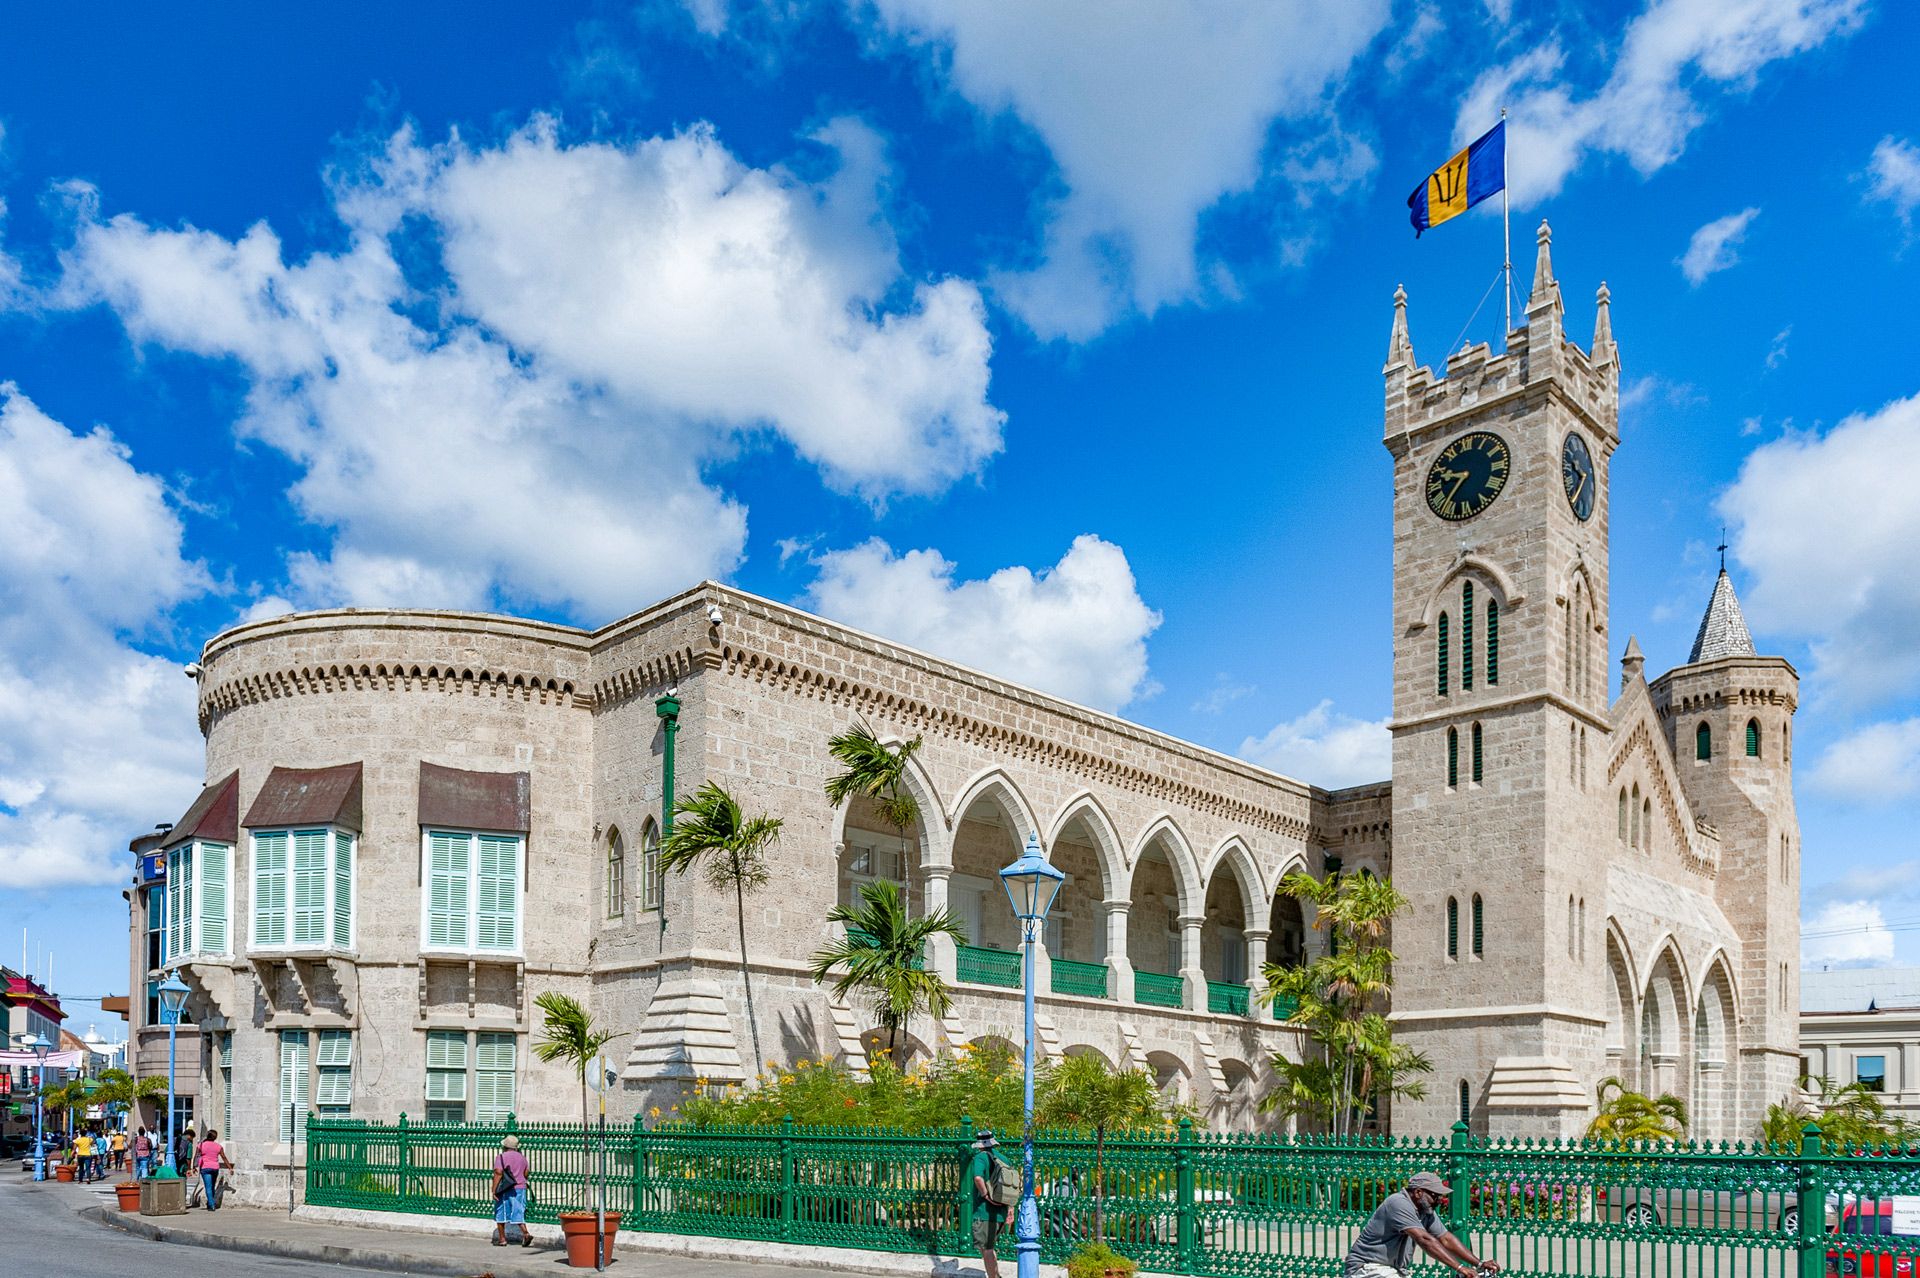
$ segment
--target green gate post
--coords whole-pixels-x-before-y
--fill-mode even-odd
[[[794,1121],[790,1113],[783,1115],[779,1140],[780,1178],[780,1238],[785,1239],[791,1238],[795,1217],[793,1148]]]
[[[409,1185],[411,1170],[411,1154],[409,1121],[407,1113],[401,1112],[398,1122],[398,1168],[396,1190],[396,1205],[401,1210],[406,1210],[406,1201],[409,1196]]]
[[[1827,1243],[1825,1236],[1826,1201],[1822,1135],[1817,1122],[1810,1121],[1803,1127],[1798,1162],[1799,1184],[1796,1202],[1799,1228],[1798,1232],[1799,1278],[1824,1278]]]
[[[959,1199],[956,1205],[957,1235],[952,1244],[954,1255],[963,1255],[970,1242],[973,1221],[972,1210],[972,1187],[965,1171],[971,1160],[974,1135],[974,1124],[971,1116],[963,1116],[961,1120],[961,1135]]]
[[[632,1176],[632,1209],[636,1222],[635,1227],[639,1229],[646,1207],[643,1185],[643,1161],[644,1131],[642,1114],[637,1110],[633,1117],[630,1141]]]
[[[1177,1272],[1187,1274],[1196,1273],[1197,1253],[1195,1242],[1194,1175],[1191,1153],[1193,1138],[1192,1119],[1183,1116],[1179,1121],[1178,1141],[1175,1148],[1177,1233],[1176,1260]]]
[[[1459,1119],[1452,1127],[1447,1178],[1451,1193],[1448,1201],[1449,1213],[1449,1229],[1464,1242],[1467,1242],[1471,1200],[1471,1182],[1468,1170],[1470,1142],[1468,1123]]]

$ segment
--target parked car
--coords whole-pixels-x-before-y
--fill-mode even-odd
[[[1842,1208],[1836,1232],[1836,1241],[1827,1254],[1827,1272],[1849,1278],[1895,1278],[1915,1273],[1915,1256],[1920,1253],[1920,1233],[1895,1233],[1896,1209],[1903,1229],[1920,1228],[1920,1197],[1899,1196],[1851,1203]]]
[[[1639,1227],[1665,1226],[1707,1228],[1777,1229],[1784,1233],[1798,1233],[1800,1221],[1797,1192],[1762,1190],[1678,1188],[1602,1185],[1595,1190],[1595,1219]]]

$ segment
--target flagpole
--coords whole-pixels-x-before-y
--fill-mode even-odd
[[[1512,327],[1511,304],[1513,290],[1512,275],[1509,202],[1506,160],[1508,147],[1507,140],[1503,136],[1502,153],[1503,172],[1502,178],[1503,250],[1503,270],[1504,274],[1503,301],[1505,312],[1505,327],[1503,331],[1503,350],[1505,350]],[[1499,116],[1504,123],[1508,112],[1502,106]]]

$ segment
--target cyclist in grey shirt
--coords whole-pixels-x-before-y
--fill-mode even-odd
[[[1416,1246],[1457,1275],[1498,1272],[1497,1264],[1481,1261],[1450,1232],[1434,1210],[1451,1196],[1450,1187],[1432,1172],[1414,1174],[1405,1189],[1388,1197],[1370,1217],[1347,1255],[1342,1273],[1345,1278],[1403,1278],[1412,1263]]]

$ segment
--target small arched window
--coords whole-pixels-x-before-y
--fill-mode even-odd
[[[1642,844],[1642,828],[1640,820],[1640,813],[1641,809],[1639,788],[1637,782],[1633,787],[1630,805],[1631,823],[1630,846],[1636,849],[1640,848]]]
[[[1458,784],[1459,742],[1457,729],[1449,727],[1447,735],[1447,784],[1449,788],[1456,788]]]
[[[1449,959],[1458,958],[1459,907],[1457,899],[1449,896],[1446,907],[1446,952]]]
[[[1578,934],[1576,904],[1574,896],[1570,895],[1568,903],[1568,954],[1570,959],[1577,957],[1577,938]]]
[[[1747,757],[1754,758],[1759,758],[1761,754],[1761,747],[1760,730],[1757,720],[1750,719],[1746,725],[1745,740],[1745,752]]]
[[[1483,736],[1481,723],[1475,722],[1471,729],[1471,778],[1476,785],[1483,780]]]
[[[1474,664],[1473,626],[1474,620],[1473,585],[1471,581],[1465,581],[1462,587],[1463,613],[1461,627],[1462,660],[1461,679],[1463,690],[1469,690],[1473,687]]]
[[[1443,611],[1438,619],[1437,634],[1437,694],[1443,696],[1449,693],[1450,662],[1449,653],[1449,615]]]
[[[1625,843],[1629,842],[1629,820],[1628,797],[1626,789],[1622,787],[1618,794],[1617,813],[1618,825],[1617,836],[1620,842]]]
[[[659,863],[659,835],[655,823],[649,818],[642,830],[642,853],[640,894],[642,910],[663,909],[663,880]]]
[[[1477,958],[1483,954],[1483,904],[1481,896],[1477,893],[1472,897],[1471,937],[1472,955]]]
[[[607,847],[606,886],[606,914],[611,918],[624,916],[625,895],[625,850],[623,838],[616,827],[609,833]]]
[[[1459,1081],[1457,1090],[1458,1098],[1458,1115],[1460,1123],[1466,1123],[1470,1122],[1471,1106],[1471,1095],[1469,1083],[1464,1079]]]
[[[1711,739],[1712,735],[1710,726],[1707,722],[1703,721],[1697,726],[1695,735],[1696,747],[1696,759],[1702,761],[1710,760],[1712,749]]]
[[[1498,684],[1499,608],[1497,600],[1488,600],[1486,612],[1486,683],[1490,686]]]
[[[1654,842],[1652,827],[1650,796],[1642,800],[1641,813],[1641,820],[1644,844],[1644,848],[1649,852],[1653,850]]]

